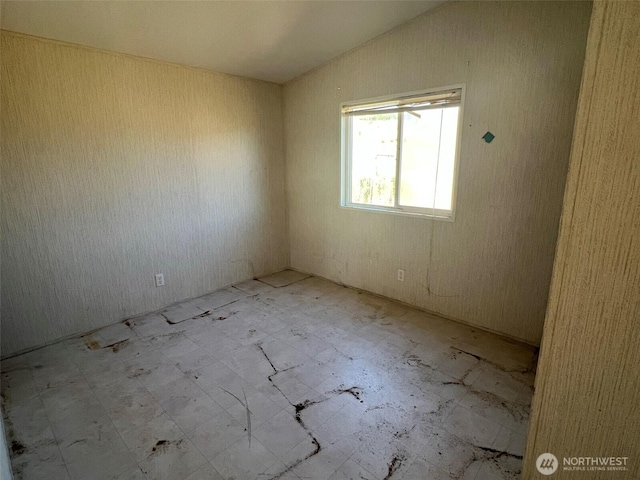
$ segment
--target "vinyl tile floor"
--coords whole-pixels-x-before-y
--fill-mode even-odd
[[[84,336],[60,342],[1,362],[2,405],[15,480],[133,480],[156,479],[179,480],[330,480],[517,479],[520,474],[537,355],[535,348],[314,277],[285,271],[191,300],[145,317],[137,317]]]

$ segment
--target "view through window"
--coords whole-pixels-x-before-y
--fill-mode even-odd
[[[448,218],[453,216],[454,191],[462,91],[462,87],[357,104],[343,105],[342,110],[344,124],[345,170],[343,177],[343,205],[347,206]]]

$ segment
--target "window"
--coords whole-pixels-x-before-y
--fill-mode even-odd
[[[464,85],[448,88],[352,103],[342,104],[343,141],[342,206],[411,215],[420,215],[453,220],[457,163],[464,91]]]

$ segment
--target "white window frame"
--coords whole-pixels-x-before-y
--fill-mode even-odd
[[[454,221],[455,215],[459,164],[466,88],[466,84],[458,84],[449,86],[378,97],[340,103],[341,121],[341,208],[343,208],[416,217],[426,217],[439,220]],[[395,203],[394,207],[355,203],[351,202],[351,153],[352,149],[351,122],[351,116],[343,113],[344,108],[368,104],[388,102],[414,96],[418,97],[431,95],[454,89],[461,89],[461,96],[459,106],[459,112],[453,173],[452,188],[451,210],[444,210],[432,208],[409,207],[399,205],[400,178],[401,158],[396,159],[396,179]]]

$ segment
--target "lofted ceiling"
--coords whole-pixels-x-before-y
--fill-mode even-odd
[[[22,1],[2,1],[2,28],[7,30],[238,75],[280,83],[290,80],[444,2],[419,0],[299,1],[60,1]]]

